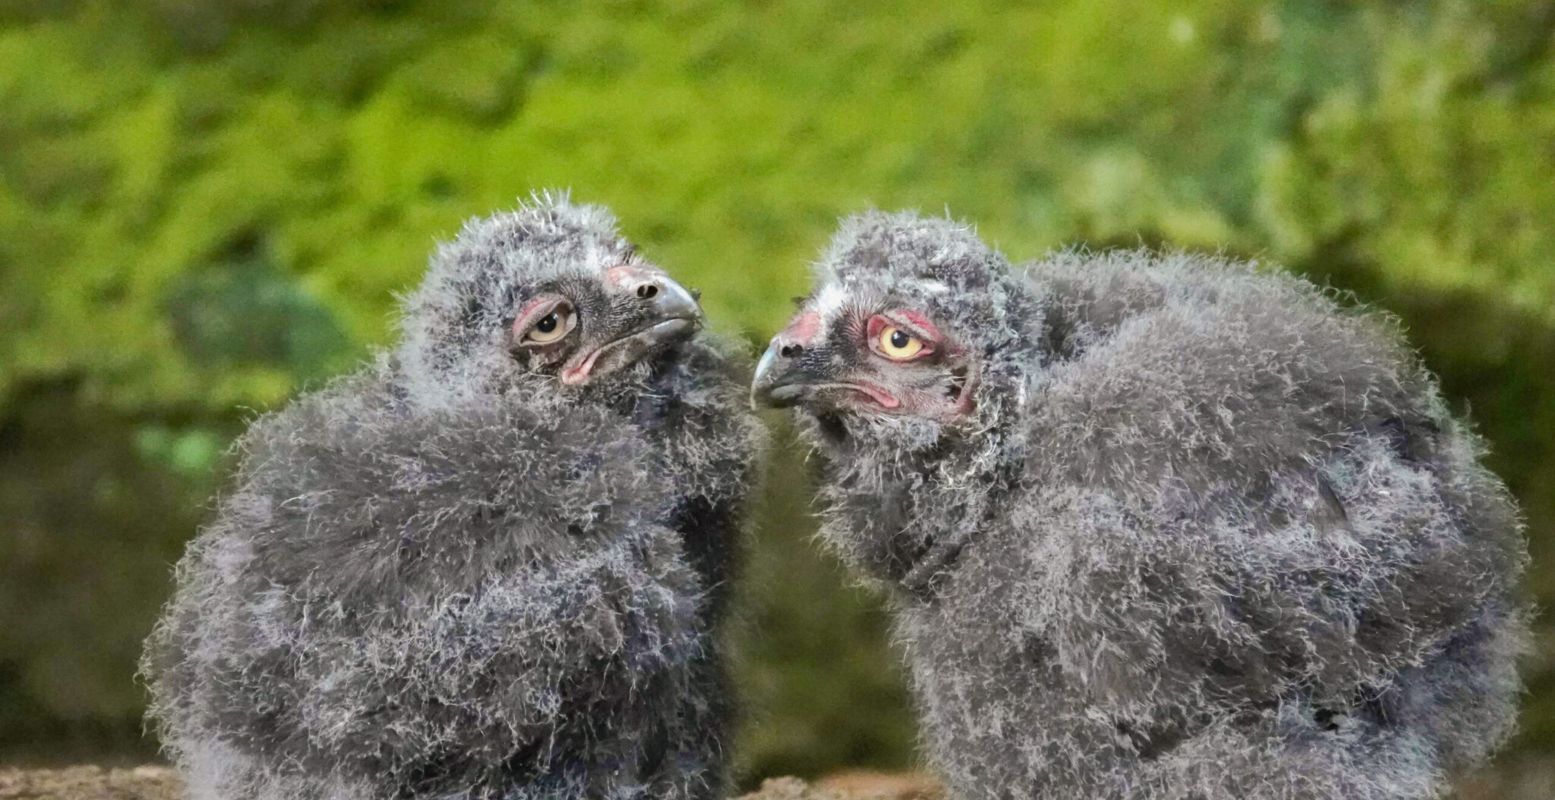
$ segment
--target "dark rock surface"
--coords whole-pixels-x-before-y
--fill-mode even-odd
[[[21,769],[0,767],[0,800],[182,800],[179,781],[168,767],[147,765],[131,768],[107,768],[96,766],[79,766],[57,769]],[[767,779],[757,791],[742,796],[739,800],[948,800],[934,779],[918,774],[890,774],[848,771],[810,783],[791,777]],[[1546,764],[1527,762],[1492,776],[1467,779],[1461,786],[1456,800],[1549,800],[1555,796],[1555,769]]]
[[[148,765],[125,769],[93,766],[30,770],[0,767],[0,800],[181,800],[180,784],[174,772],[167,767]],[[767,779],[758,791],[744,796],[740,800],[942,800],[943,795],[932,780],[918,775],[892,775],[858,772],[829,777],[812,785],[795,778]]]
[[[176,800],[181,797],[179,780],[168,767],[148,765],[125,769],[79,766],[60,769],[23,770],[0,767],[0,800]]]

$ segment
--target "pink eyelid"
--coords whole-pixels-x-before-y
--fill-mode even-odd
[[[888,316],[897,316],[906,322],[906,326],[918,333],[922,339],[937,342],[941,339],[941,335],[936,326],[922,315],[914,311],[906,309],[901,309],[888,312]]]
[[[515,335],[521,336],[542,318],[556,309],[565,305],[570,305],[566,299],[558,295],[542,295],[525,304],[520,310],[511,328]]]

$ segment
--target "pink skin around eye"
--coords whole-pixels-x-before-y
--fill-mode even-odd
[[[561,303],[564,299],[555,295],[542,295],[525,304],[518,313],[512,327],[515,336],[521,336],[526,332],[537,322]]]
[[[882,358],[898,363],[910,363],[934,354],[942,350],[954,357],[964,354],[962,348],[953,342],[945,341],[941,332],[924,314],[908,309],[894,309],[869,317],[865,325],[868,347]],[[880,387],[859,380],[858,387],[886,409],[904,408],[912,412],[946,419],[967,415],[974,408],[973,391],[976,382],[975,378],[962,385],[963,390],[951,405],[944,405],[940,400],[928,398],[917,391],[899,399]],[[882,353],[879,339],[883,331],[890,326],[899,327],[905,332],[918,338],[925,346],[909,359],[895,359]]]
[[[936,327],[926,317],[914,311],[906,309],[900,309],[892,312],[892,313],[900,317],[919,332],[925,340],[930,340],[937,344],[943,338]]]
[[[929,356],[939,348],[939,331],[921,315],[908,311],[892,311],[891,314],[902,318],[902,322],[885,315],[876,315],[870,318],[866,327],[867,346],[879,353],[878,341],[882,331],[889,326],[903,327],[904,331],[919,338],[924,346],[916,355],[907,359],[890,359],[896,361],[912,361]]]

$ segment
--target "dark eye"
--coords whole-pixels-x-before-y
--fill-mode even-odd
[[[562,303],[537,321],[529,328],[523,340],[527,343],[544,345],[560,341],[576,326],[577,316],[570,305]]]
[[[877,339],[879,352],[889,359],[900,361],[908,360],[918,356],[925,348],[925,343],[921,340],[892,325],[888,325],[880,331]]]

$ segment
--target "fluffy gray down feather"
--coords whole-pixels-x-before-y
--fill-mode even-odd
[[[731,716],[714,603],[728,577],[763,434],[744,406],[742,378],[721,352],[700,339],[594,386],[566,391],[551,378],[517,368],[501,338],[516,289],[570,270],[587,277],[625,248],[607,211],[540,195],[518,211],[474,222],[434,256],[426,281],[406,302],[403,345],[368,367],[255,422],[243,438],[237,483],[177,567],[177,591],[150,639],[142,666],[153,695],[151,715],[193,798],[673,798],[722,796],[726,782],[724,746]]]
[[[1211,257],[1147,252],[1065,252],[1014,270],[963,224],[907,214],[871,213],[847,220],[816,268],[819,294],[830,286],[920,309],[981,356],[972,418],[950,423],[876,415],[797,415],[822,457],[823,538],[859,570],[895,588],[895,623],[921,716],[926,754],[960,798],[1050,798],[1399,800],[1440,796],[1452,770],[1479,763],[1512,731],[1520,685],[1513,664],[1527,642],[1526,611],[1515,586],[1527,558],[1518,511],[1502,483],[1479,463],[1484,443],[1445,405],[1437,386],[1387,316],[1342,307],[1327,293],[1297,277]]]

